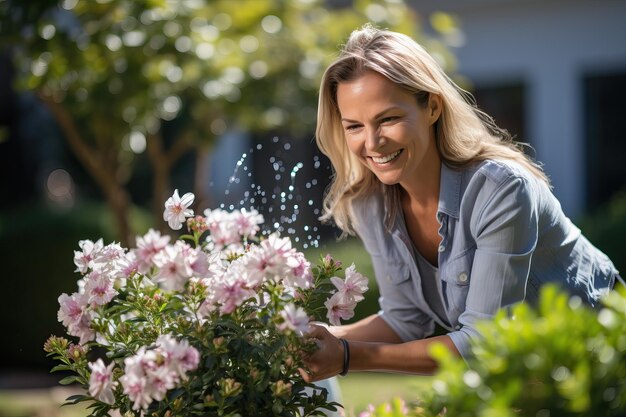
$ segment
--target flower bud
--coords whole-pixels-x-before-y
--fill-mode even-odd
[[[281,380],[280,380],[275,383],[273,383],[271,387],[272,391],[276,397],[287,397],[291,395],[292,384],[288,382],[285,382]]]
[[[78,345],[70,344],[68,351],[69,352],[69,356],[73,361],[77,362],[86,357],[86,354],[88,350],[89,349],[84,346],[79,344]]]
[[[242,389],[242,384],[234,379],[232,378],[226,378],[218,381],[218,386],[220,387],[220,391],[224,397],[229,397],[238,395]]]
[[[66,351],[69,345],[69,341],[63,337],[59,337],[52,335],[47,339],[44,345],[44,351],[50,353],[54,352],[58,353],[62,353]]]

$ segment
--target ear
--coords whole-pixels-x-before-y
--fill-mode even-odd
[[[429,125],[433,125],[439,118],[441,114],[442,110],[442,101],[441,96],[437,94],[431,93],[429,97],[427,108],[428,114]]]

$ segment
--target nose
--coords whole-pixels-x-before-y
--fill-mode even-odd
[[[381,136],[380,127],[372,127],[367,130],[366,136],[365,146],[368,151],[373,151],[377,150],[384,145],[385,141],[383,136]]]

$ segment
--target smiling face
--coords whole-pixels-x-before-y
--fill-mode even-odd
[[[439,117],[441,105],[438,96],[431,94],[428,103],[423,106],[418,104],[417,96],[376,72],[370,71],[351,81],[339,83],[337,89],[337,101],[347,144],[351,152],[367,167],[374,173],[381,182],[388,185],[399,184],[406,189],[412,188],[420,179],[427,178],[440,169],[440,160],[435,143],[434,124]]]

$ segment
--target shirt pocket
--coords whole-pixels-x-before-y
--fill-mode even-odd
[[[442,283],[442,291],[448,312],[449,318],[452,322],[456,322],[459,316],[465,310],[467,297],[471,278],[471,272],[473,256],[468,250],[467,252],[447,262],[440,276]]]
[[[375,272],[378,280],[397,285],[409,280],[410,276],[410,272],[407,264],[401,260],[383,256],[372,256]]]

